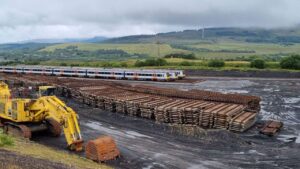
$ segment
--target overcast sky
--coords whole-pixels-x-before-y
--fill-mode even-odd
[[[161,32],[174,31],[186,29],[197,29],[203,26],[206,27],[261,27],[266,28],[294,26],[300,24],[300,0],[0,0],[0,43],[33,39],[56,38],[72,38],[102,36],[112,37],[136,34],[151,34]]]

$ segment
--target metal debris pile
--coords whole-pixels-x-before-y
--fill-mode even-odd
[[[279,121],[269,120],[269,122],[268,120],[260,131],[260,133],[270,136],[273,136],[277,134],[281,129],[283,127],[283,123]]]
[[[115,159],[120,156],[120,151],[119,151],[113,138],[109,136],[102,136],[94,140],[90,140],[87,144],[85,148],[85,151],[86,157],[94,161],[100,162],[104,162],[106,161]]]

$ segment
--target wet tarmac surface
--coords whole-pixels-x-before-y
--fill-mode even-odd
[[[109,162],[109,164],[116,168],[142,168],[146,169],[157,168],[186,168],[190,169],[209,168],[300,168],[300,80],[289,79],[285,80],[268,79],[234,79],[210,78],[202,82],[190,84],[186,83],[171,83],[133,82],[129,83],[156,85],[162,87],[172,87],[184,90],[195,89],[201,89],[217,91],[228,93],[237,93],[261,96],[262,100],[261,104],[262,108],[261,112],[259,116],[259,121],[269,119],[274,119],[284,121],[284,127],[278,136],[272,137],[263,136],[258,133],[258,129],[254,127],[244,133],[239,134],[226,131],[214,130],[208,131],[197,137],[186,136],[172,132],[172,128],[163,124],[158,124],[153,121],[144,119],[125,116],[119,114],[106,112],[98,109],[78,104],[71,100],[66,100],[67,104],[75,110],[79,115],[83,138],[86,140],[93,139],[100,135],[109,135],[114,137],[122,154],[121,158],[115,161]],[[34,139],[37,141],[58,148],[65,148],[65,141],[63,137],[57,138],[50,138],[45,136]]]

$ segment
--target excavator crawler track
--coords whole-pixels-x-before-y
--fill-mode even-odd
[[[25,125],[19,125],[12,123],[5,123],[4,126],[4,132],[7,134],[13,135],[18,137],[22,137],[30,139],[32,135],[30,128]]]
[[[48,130],[51,134],[51,135],[55,137],[59,137],[60,136],[62,131],[60,123],[55,120],[51,118],[50,118],[46,120],[48,128]]]

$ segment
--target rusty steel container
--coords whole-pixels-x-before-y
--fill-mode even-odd
[[[120,151],[119,151],[113,138],[109,136],[102,136],[94,140],[90,140],[86,145],[85,150],[86,157],[94,161],[100,162],[104,162],[106,161],[115,159],[120,156]]]

